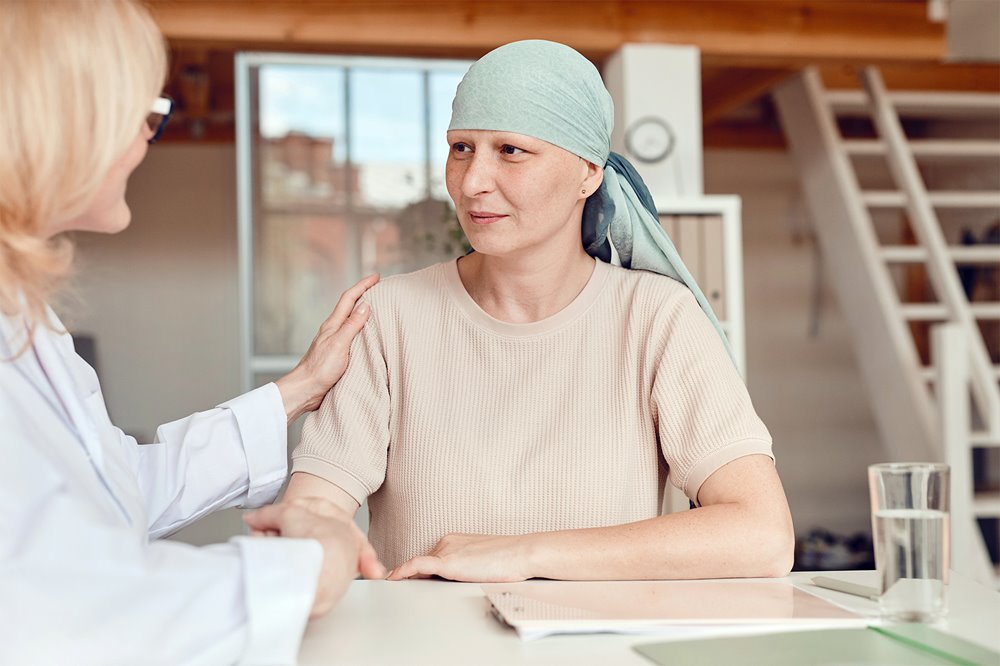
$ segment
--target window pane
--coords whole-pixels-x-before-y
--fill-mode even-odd
[[[354,208],[399,209],[426,196],[426,166],[423,73],[415,70],[390,70],[353,68],[349,71],[350,107],[351,120],[350,129],[351,160],[358,170],[360,192]]]
[[[270,357],[268,368],[276,367],[303,353],[344,289],[372,271],[387,275],[415,270],[463,253],[462,237],[444,187],[444,170],[448,149],[445,134],[450,117],[451,100],[465,67],[451,63],[438,68],[426,62],[381,67],[363,62],[354,68],[350,59],[312,64],[261,64],[250,67],[252,211],[253,271],[251,290],[253,306],[253,357]]]
[[[351,228],[344,216],[272,214],[258,220],[255,245],[256,268],[254,277],[255,353],[259,355],[301,354],[307,349],[321,322],[330,314],[341,292],[355,282],[356,269],[352,260],[354,254]]]
[[[269,207],[321,205],[326,207],[346,205],[348,188],[352,183],[346,165],[345,71],[340,67],[269,65],[259,69],[258,164],[259,194],[262,204]]]
[[[448,201],[449,199],[444,180],[445,166],[449,151],[446,135],[451,116],[452,102],[458,85],[465,72],[456,71],[439,71],[430,73],[429,86],[431,182],[431,193],[434,198]]]

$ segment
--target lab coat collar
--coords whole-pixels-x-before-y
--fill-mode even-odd
[[[62,419],[65,425],[71,430],[75,430],[69,413],[59,399],[56,392],[44,390],[50,383],[40,363],[33,344],[25,347],[28,336],[28,326],[22,314],[8,315],[0,312],[0,362],[9,363],[26,379]]]

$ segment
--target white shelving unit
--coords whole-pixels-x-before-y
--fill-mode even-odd
[[[742,247],[741,200],[737,195],[704,195],[696,197],[657,196],[654,191],[653,197],[659,211],[661,222],[676,246],[682,258],[710,302],[728,338],[741,376],[746,380],[746,355]]]

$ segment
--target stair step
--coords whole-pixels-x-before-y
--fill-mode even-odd
[[[1000,208],[1000,192],[984,191],[934,191],[927,194],[932,205],[939,208]],[[872,190],[862,192],[862,199],[867,206],[875,208],[900,208],[906,206],[906,198],[904,193],[899,191],[891,191]]]
[[[894,91],[888,94],[889,100],[900,116],[907,117],[994,117],[1000,110],[1000,94],[967,92]],[[842,115],[870,115],[868,98],[865,92],[860,90],[836,90],[826,92],[826,98],[835,113]]]
[[[934,383],[937,378],[937,370],[932,366],[924,366],[919,369],[919,375],[925,382]],[[993,365],[993,373],[1000,382],[1000,365]]]
[[[907,143],[915,158],[1000,158],[1000,141],[990,140],[912,140]],[[847,153],[854,156],[883,156],[888,152],[885,143],[878,139],[854,139],[852,140],[843,140],[842,144]]]
[[[1000,302],[974,302],[969,304],[973,315],[978,319],[1000,319]]]
[[[909,321],[942,321],[948,319],[948,311],[945,305],[938,303],[908,303],[900,305],[900,310],[904,318]],[[978,319],[1000,319],[1000,302],[976,302],[968,304],[974,317]]]
[[[1000,517],[1000,491],[995,491],[991,492],[978,492],[974,494],[973,505],[973,514],[978,517]]]
[[[937,380],[937,370],[932,365],[924,365],[920,370],[920,377],[925,381],[932,382]],[[996,375],[997,381],[1000,381],[1000,365],[993,365],[993,374]]]
[[[975,447],[985,448],[990,447],[1000,447],[1000,437],[993,436],[987,431],[974,431],[970,433],[969,441],[971,445]]]
[[[1000,263],[1000,245],[985,245],[951,246],[947,247],[950,258],[956,263],[971,264]],[[928,250],[923,246],[914,245],[910,246],[884,246],[879,250],[884,261],[896,263],[917,263],[926,261],[928,257]]]

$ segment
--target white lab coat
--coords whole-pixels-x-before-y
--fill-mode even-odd
[[[272,383],[217,407],[159,427],[154,444],[139,445],[110,422],[95,372],[75,353],[69,335],[38,326],[32,347],[12,360],[26,336],[23,318],[0,315],[0,664],[293,664],[311,606],[323,554],[317,541],[239,537],[227,543],[202,548],[158,539],[213,511],[234,506],[255,507],[273,500],[286,475],[286,423],[279,392]],[[53,325],[63,330],[53,312]]]

